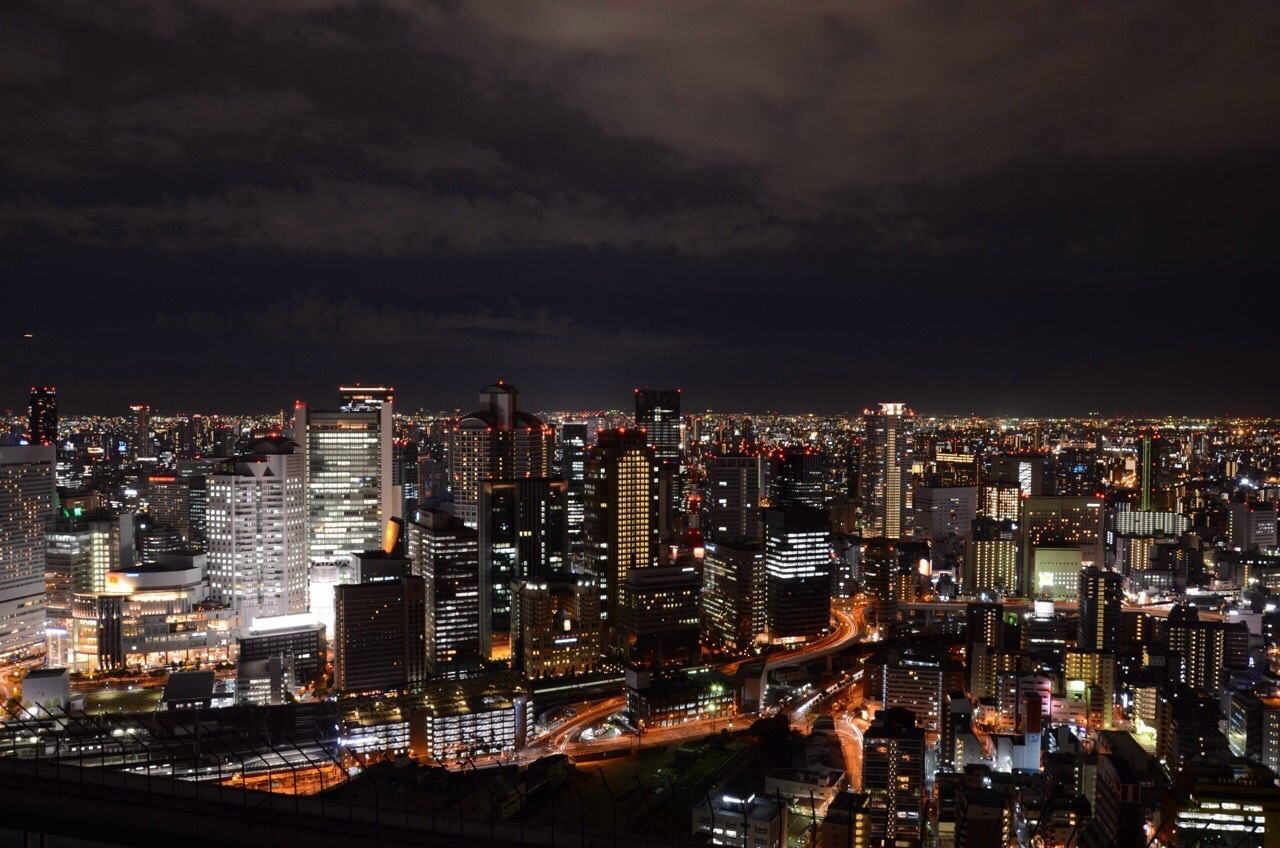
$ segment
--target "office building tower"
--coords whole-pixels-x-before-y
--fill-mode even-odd
[[[131,418],[130,451],[131,458],[136,459],[151,456],[152,452],[152,434],[150,422],[151,409],[149,405],[142,404],[130,405]]]
[[[28,415],[28,425],[27,440],[30,445],[56,445],[58,440],[58,412],[56,387],[50,386],[31,387]]]
[[[975,595],[986,593],[996,597],[1015,594],[1019,591],[1018,576],[1018,546],[1016,524],[1012,521],[1001,521],[981,517],[973,522],[965,543],[965,563],[962,583],[966,594]]]
[[[671,466],[674,476],[678,476],[683,456],[685,439],[685,425],[681,413],[681,393],[679,389],[669,390],[635,389],[635,426],[648,433],[648,442],[654,450],[655,459],[661,464]]]
[[[515,581],[544,576],[563,569],[568,563],[567,520],[567,482],[543,477],[527,477],[511,480],[486,479],[480,482],[478,524],[479,560],[488,588],[488,595],[483,601],[482,649],[486,655],[509,652],[511,639],[512,586]]]
[[[758,636],[763,636],[767,629],[767,600],[764,550],[759,543],[750,541],[713,541],[706,541],[703,565],[703,586],[701,596],[704,641],[711,645],[733,651],[743,651],[750,647]]]
[[[140,513],[134,516],[134,530],[135,560],[139,565],[154,565],[162,554],[182,549],[182,540],[176,528],[156,521],[148,514]]]
[[[769,500],[771,506],[782,508],[796,507],[801,508],[820,509],[824,506],[823,487],[823,463],[821,455],[811,448],[790,447],[774,453],[768,457],[771,470],[769,478]]]
[[[1092,566],[1082,570],[1079,575],[1078,603],[1079,609],[1077,646],[1080,650],[1114,652],[1118,650],[1122,601],[1122,578],[1120,574]]]
[[[977,514],[977,487],[920,487],[915,490],[913,518],[915,538],[937,542],[967,534]]]
[[[55,449],[51,446],[0,446],[0,656],[34,647],[41,640],[45,619],[46,535],[53,522],[55,503]]]
[[[1080,549],[1075,547],[1062,547],[1045,545],[1033,548],[1029,583],[1029,597],[1045,600],[1059,600],[1073,602],[1078,601],[1079,575],[1085,566]]]
[[[248,453],[236,459],[227,472],[209,475],[206,525],[210,598],[231,607],[238,615],[241,629],[251,626],[255,618],[304,613],[308,607],[306,527],[306,492],[304,482],[304,457],[294,441],[281,437],[272,437],[255,442]]]
[[[927,731],[938,731],[940,727],[943,685],[943,672],[939,663],[908,658],[884,665],[882,682],[881,701],[887,711],[897,708],[908,710],[918,725]]]
[[[931,464],[932,477],[938,486],[949,488],[977,487],[980,481],[977,455],[964,453],[953,453],[937,449]]]
[[[614,429],[599,431],[596,443],[588,451],[584,492],[584,520],[585,562],[589,571],[602,579],[604,585],[606,630],[617,632],[618,613],[626,603],[626,580],[631,569],[657,566],[659,558],[659,470],[645,433],[638,430]]]
[[[426,592],[425,579],[409,575],[398,580],[342,585],[335,587],[335,624],[334,654],[335,688],[344,693],[354,693],[400,691],[424,683],[428,675]]]
[[[1017,484],[986,481],[979,490],[979,504],[978,513],[982,517],[997,521],[1007,521],[1016,522],[1020,519],[1021,499],[1020,489]]]
[[[871,539],[863,543],[860,554],[860,565],[862,573],[862,581],[868,593],[874,597],[881,608],[900,602],[912,602],[915,598],[915,580],[916,566],[909,558],[899,542],[883,539]]]
[[[410,521],[414,518],[421,495],[419,476],[419,447],[416,442],[400,440],[393,443],[393,483],[400,491],[400,503],[395,515]]]
[[[1238,756],[1245,757],[1280,774],[1280,698],[1270,695],[1261,695],[1251,692],[1233,692],[1230,696],[1230,705],[1228,717],[1228,742],[1233,753]]]
[[[911,472],[914,432],[914,413],[902,403],[881,403],[876,411],[864,410],[864,431],[859,462],[859,492],[863,513],[863,535],[897,539],[910,534],[911,486]]]
[[[1138,510],[1145,512],[1157,509],[1157,477],[1160,466],[1160,459],[1163,447],[1163,440],[1153,429],[1146,429],[1141,432],[1136,440],[1137,456]]]
[[[798,508],[769,508],[764,511],[764,552],[766,579],[766,615],[768,637],[773,644],[803,642],[817,637],[828,631],[830,626],[831,549],[827,522],[821,511]]]
[[[300,404],[295,409],[294,436],[304,455],[308,560],[314,563],[341,561],[352,554],[381,547],[384,524],[398,513],[399,499],[392,481],[392,404],[388,402],[329,411],[312,409]]]
[[[1002,454],[992,458],[988,480],[992,482],[1016,485],[1021,496],[1026,497],[1046,494],[1044,483],[1044,470],[1045,460],[1043,456],[1036,454]]]
[[[480,656],[490,656],[490,641],[487,631],[490,614],[488,601],[491,597],[486,572],[480,568],[480,552],[477,532],[449,513],[438,510],[419,510],[418,521],[408,524],[408,553],[414,573],[425,581],[425,635],[426,669],[433,674],[440,674],[452,666],[474,663]]]
[[[1118,504],[1112,516],[1112,527],[1117,535],[1128,536],[1157,537],[1178,537],[1190,530],[1190,521],[1186,516],[1176,512],[1158,511],[1143,512],[1125,508],[1128,504]]]
[[[584,505],[584,491],[588,435],[588,426],[586,422],[563,422],[560,426],[559,435],[563,477],[568,484],[566,496],[566,523],[568,540],[571,550],[580,551],[583,539]]]
[[[628,573],[626,584],[627,603],[620,611],[620,626],[624,656],[629,665],[650,668],[687,665],[697,660],[700,653],[700,595],[702,580],[699,566],[691,560],[674,564],[634,569]]]
[[[760,502],[765,490],[765,459],[760,455],[727,454],[708,456],[704,464],[706,478],[703,484],[701,526],[705,538],[720,540],[758,540],[760,536]]]
[[[871,814],[871,845],[919,846],[923,839],[925,804],[925,744],[924,731],[916,726],[915,716],[907,709],[881,709],[872,725],[863,735],[863,792],[868,795]]]
[[[1022,549],[1024,582],[1022,590],[1030,596],[1040,592],[1043,586],[1034,579],[1033,569],[1039,548],[1074,548],[1080,551],[1080,566],[1104,565],[1104,504],[1100,499],[1083,497],[1034,496],[1022,499],[1019,524],[1023,539]],[[1077,591],[1076,573],[1064,577],[1067,582],[1060,585],[1057,591],[1058,597],[1069,597]],[[1063,558],[1045,555],[1046,569],[1051,559],[1056,562]]]
[[[1061,497],[1099,497],[1102,491],[1102,468],[1099,453],[1095,448],[1080,446],[1068,446],[1060,449],[1054,459],[1054,493]]]
[[[1238,503],[1234,502],[1228,505],[1228,544],[1236,550],[1247,551],[1263,549],[1275,549],[1278,545],[1277,512],[1275,503],[1267,501],[1258,502]]]
[[[477,527],[479,520],[480,483],[490,479],[515,479],[525,477],[550,477],[555,435],[547,424],[535,416],[518,409],[519,392],[516,388],[500,381],[484,388],[480,394],[480,409],[461,418],[449,433],[448,442],[450,478],[455,514],[469,527]]]
[[[573,677],[592,673],[601,660],[600,605],[600,581],[593,574],[562,572],[518,580],[513,603],[513,662],[528,680],[559,677]]]
[[[1227,626],[1225,622],[1217,620],[1202,620],[1196,607],[1188,604],[1177,604],[1171,610],[1167,619],[1167,645],[1169,650],[1181,657],[1181,681],[1198,690],[1216,696],[1220,693],[1228,673]]]
[[[172,528],[178,535],[183,544],[190,544],[192,540],[191,523],[191,512],[192,488],[187,480],[172,474],[152,475],[147,478],[147,512],[154,524]]]

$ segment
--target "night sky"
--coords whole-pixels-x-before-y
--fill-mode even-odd
[[[0,29],[0,255],[5,297],[0,313],[0,407],[22,407],[29,383],[56,382],[64,411],[117,413],[139,401],[167,410],[262,411],[302,398],[328,404],[340,380],[392,381],[407,408],[471,406],[479,386],[500,376],[521,387],[532,409],[626,406],[633,385],[683,386],[686,407],[845,411],[881,400],[905,400],[923,412],[1053,413],[1280,413],[1276,368],[1280,211],[1280,2],[1256,2],[879,2],[466,2],[305,0],[9,2]]]

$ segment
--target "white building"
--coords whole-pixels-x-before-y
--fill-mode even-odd
[[[33,647],[43,639],[45,607],[46,532],[53,522],[55,498],[55,449],[51,446],[0,446],[0,656]]]
[[[305,501],[307,554],[311,563],[331,563],[345,560],[349,555],[380,548],[386,520],[399,514],[399,490],[393,483],[392,430],[393,404],[389,402],[378,404],[357,404],[335,411],[312,410],[300,405],[295,409],[294,437],[302,448],[306,493]]]
[[[246,627],[255,617],[287,615],[306,612],[308,599],[304,483],[304,457],[289,439],[273,438],[254,444],[252,453],[236,460],[233,473],[211,475],[208,479],[207,540],[210,598],[231,607],[239,616],[240,627]]]

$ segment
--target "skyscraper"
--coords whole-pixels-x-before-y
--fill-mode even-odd
[[[783,508],[793,507],[822,509],[824,504],[823,491],[823,465],[821,455],[815,450],[805,447],[791,447],[774,454],[770,459],[772,466],[769,491],[770,505]]]
[[[239,628],[247,631],[254,619],[305,612],[308,608],[304,471],[304,458],[295,442],[280,436],[257,441],[246,455],[237,458],[229,472],[209,476],[206,526],[210,597],[233,608],[239,616]]]
[[[566,521],[568,540],[572,550],[580,549],[582,538],[582,530],[584,511],[583,498],[588,432],[588,425],[584,422],[562,422],[559,431],[563,476],[568,484],[566,499]]]
[[[750,646],[757,635],[765,633],[767,626],[765,563],[763,549],[757,542],[732,540],[722,542],[713,540],[707,542],[705,548],[703,589],[701,595],[704,640],[710,644],[740,651]]]
[[[417,521],[408,523],[407,549],[414,573],[425,581],[424,607],[426,620],[425,643],[427,671],[440,675],[452,664],[472,662],[489,653],[488,608],[491,595],[486,574],[481,568],[477,532],[446,512],[439,510],[420,510]]]
[[[1020,526],[1023,535],[1021,592],[1031,598],[1042,588],[1033,575],[1037,549],[1079,549],[1081,566],[1104,565],[1104,504],[1100,499],[1084,497],[1036,497],[1022,498]],[[1071,594],[1076,589],[1072,575]]]
[[[565,567],[568,557],[566,523],[567,482],[540,477],[525,477],[511,480],[482,480],[479,489],[479,524],[478,529],[480,566],[489,590],[482,602],[482,650],[487,655],[509,648],[513,582],[533,577],[544,577]]]
[[[1137,473],[1139,493],[1139,511],[1151,511],[1157,508],[1156,503],[1157,475],[1160,462],[1159,458],[1162,446],[1161,437],[1152,429],[1144,429],[1139,435],[1137,442]]]
[[[335,629],[334,652],[335,686],[339,691],[351,693],[401,690],[425,681],[428,675],[426,645],[425,582],[422,577],[408,576],[396,580],[335,586]]]
[[[468,526],[477,527],[479,520],[479,487],[482,480],[550,476],[554,434],[547,424],[535,416],[518,409],[519,391],[513,386],[499,381],[481,390],[479,409],[461,418],[449,433],[448,444],[451,484],[455,514]]]
[[[399,500],[392,481],[392,404],[388,402],[370,406],[361,405],[330,411],[311,409],[300,403],[295,410],[294,437],[303,450],[306,487],[306,520],[308,556],[312,564],[340,561],[352,554],[381,547],[383,530],[387,520],[397,515]]]
[[[706,538],[720,540],[758,540],[760,536],[760,502],[764,491],[765,463],[762,455],[729,454],[708,456],[704,464],[706,479],[703,485],[701,528]]]
[[[561,572],[518,581],[513,600],[513,663],[529,680],[584,674],[594,670],[599,662],[601,653],[600,628],[600,587],[598,578],[587,574]]]
[[[1080,571],[1078,596],[1079,610],[1077,646],[1080,650],[1093,651],[1116,652],[1119,641],[1122,598],[1122,575],[1092,566]]]
[[[28,420],[28,442],[32,445],[56,445],[58,437],[58,412],[56,387],[51,386],[31,387]]]
[[[130,435],[130,441],[131,457],[135,459],[151,455],[151,446],[150,406],[143,404],[130,405],[132,424],[132,431]]]
[[[769,508],[764,511],[764,550],[766,578],[768,634],[771,641],[777,643],[803,642],[821,635],[830,628],[831,558],[828,527],[825,517],[820,511],[795,507],[791,508]]]
[[[681,393],[679,389],[669,390],[635,389],[635,426],[647,431],[649,443],[653,448],[656,460],[677,469],[682,458],[684,445],[684,423],[681,414]]]
[[[864,432],[859,463],[859,494],[862,506],[864,535],[898,539],[910,534],[911,464],[915,426],[914,413],[902,403],[881,403],[878,410],[864,410]]]
[[[46,533],[53,521],[55,500],[55,452],[52,446],[0,446],[0,656],[34,646],[40,640],[45,618]]]
[[[894,708],[879,711],[872,725],[863,735],[863,791],[868,794],[871,813],[871,845],[915,846],[922,842],[925,806],[925,746],[924,731],[916,726],[916,716],[908,709]]]
[[[634,429],[600,430],[595,445],[588,451],[584,496],[584,530],[586,563],[589,570],[604,582],[606,629],[616,633],[619,612],[626,603],[626,582],[630,569],[657,566],[659,554],[658,502],[659,494],[657,463],[645,432]]]

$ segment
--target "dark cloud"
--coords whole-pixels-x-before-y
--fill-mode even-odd
[[[80,304],[119,299],[113,339],[137,339],[129,367],[160,381],[145,341],[196,311],[209,318],[190,343],[216,347],[242,330],[261,355],[271,334],[314,352],[328,335],[327,367],[369,362],[395,338],[416,356],[463,368],[449,347],[507,337],[543,386],[561,388],[552,372],[590,355],[604,364],[574,377],[601,392],[630,381],[703,369],[702,387],[728,402],[774,384],[773,403],[796,402],[836,377],[858,392],[899,385],[959,401],[956,363],[981,362],[982,334],[1030,340],[1062,310],[1089,308],[1044,367],[1064,381],[1077,345],[1111,345],[1129,334],[1097,328],[1125,310],[1167,303],[1159,333],[1180,344],[1194,391],[1169,389],[1170,402],[1208,392],[1225,403],[1236,389],[1214,380],[1210,354],[1220,337],[1178,324],[1208,284],[1257,285],[1279,266],[1280,125],[1280,5],[1255,1],[1018,2],[999,0],[820,2],[422,2],[418,0],[160,0],[15,2],[5,11],[0,64],[0,240],[22,280]],[[98,312],[62,316],[64,337],[101,340]],[[216,367],[231,398],[245,373],[229,353]],[[43,323],[40,302],[18,306],[11,327]],[[780,371],[798,348],[812,352],[808,377]],[[1080,405],[1112,390],[1075,387]],[[1119,361],[1130,370],[1149,360],[1130,350]],[[994,386],[966,386],[978,399],[997,396]],[[1262,352],[1255,341],[1235,340],[1242,354]],[[215,367],[179,357],[173,367]]]

